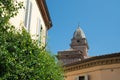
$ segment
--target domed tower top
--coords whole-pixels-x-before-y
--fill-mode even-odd
[[[84,33],[82,29],[81,29],[79,25],[78,26],[78,27],[74,33],[73,37],[77,39],[86,38]]]
[[[80,27],[79,25],[78,27],[75,31],[72,39],[71,42],[70,47],[71,45],[71,49],[81,51],[83,55],[83,56],[87,56],[88,50],[89,49],[86,37],[83,31]]]

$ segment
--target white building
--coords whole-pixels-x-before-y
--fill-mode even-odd
[[[37,39],[41,42],[42,42],[43,45],[46,43],[47,31],[48,30],[51,28],[52,24],[49,14],[48,9],[46,3],[46,1],[44,0],[16,0],[18,1],[22,1],[24,4],[25,9],[21,9],[19,10],[19,14],[15,17],[10,20],[10,21],[14,26],[15,24],[15,27],[19,29],[21,26],[24,26],[27,31],[30,32],[32,39]]]

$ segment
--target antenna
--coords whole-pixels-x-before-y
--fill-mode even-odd
[[[80,28],[80,24],[78,24],[78,28]]]

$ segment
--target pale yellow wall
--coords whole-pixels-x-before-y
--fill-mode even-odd
[[[111,69],[102,70],[101,73],[101,80],[120,80],[120,65],[116,66]]]
[[[30,0],[32,4],[32,8],[31,19],[30,27],[30,31],[29,31],[32,37],[32,39],[38,39],[38,30],[39,32],[38,28],[39,30],[38,25],[38,20],[40,20],[40,24],[42,27],[42,34],[41,35],[42,39],[41,37],[42,44],[45,44],[46,40],[47,29],[45,25],[45,23],[43,19],[40,11],[36,2],[36,0]],[[20,11],[19,9],[19,14],[15,17],[10,20],[10,21],[14,26],[15,24],[15,26],[18,30],[21,26],[20,25],[26,26],[24,25],[25,19],[25,15],[26,9],[22,9]],[[16,0],[19,1],[23,1],[24,3],[24,7],[26,8],[26,4],[27,0]],[[26,29],[27,31],[27,28]]]
[[[16,14],[18,15],[14,17],[10,20],[10,24],[11,22],[17,29],[21,27],[20,25],[22,24],[23,26],[24,22],[25,9],[20,9],[18,14]],[[23,1],[25,3],[23,5],[27,4],[25,2],[25,0],[16,0],[19,1]]]
[[[76,77],[81,76],[88,75],[89,77],[89,79],[87,80],[120,80],[120,64],[113,64],[109,65],[97,66],[93,67],[84,69],[75,71],[69,72],[65,74],[66,78],[65,80],[77,80]]]

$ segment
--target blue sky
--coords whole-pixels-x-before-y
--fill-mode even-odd
[[[100,55],[117,52],[120,52],[120,0],[46,0],[53,25],[52,27],[48,32],[48,48],[52,53],[57,54],[58,51],[61,51],[66,50],[70,48],[69,44],[71,43],[71,39],[72,39],[74,31],[77,29],[79,23],[80,26],[83,30],[85,34],[90,48],[89,51],[89,55],[91,56],[96,55]]]

